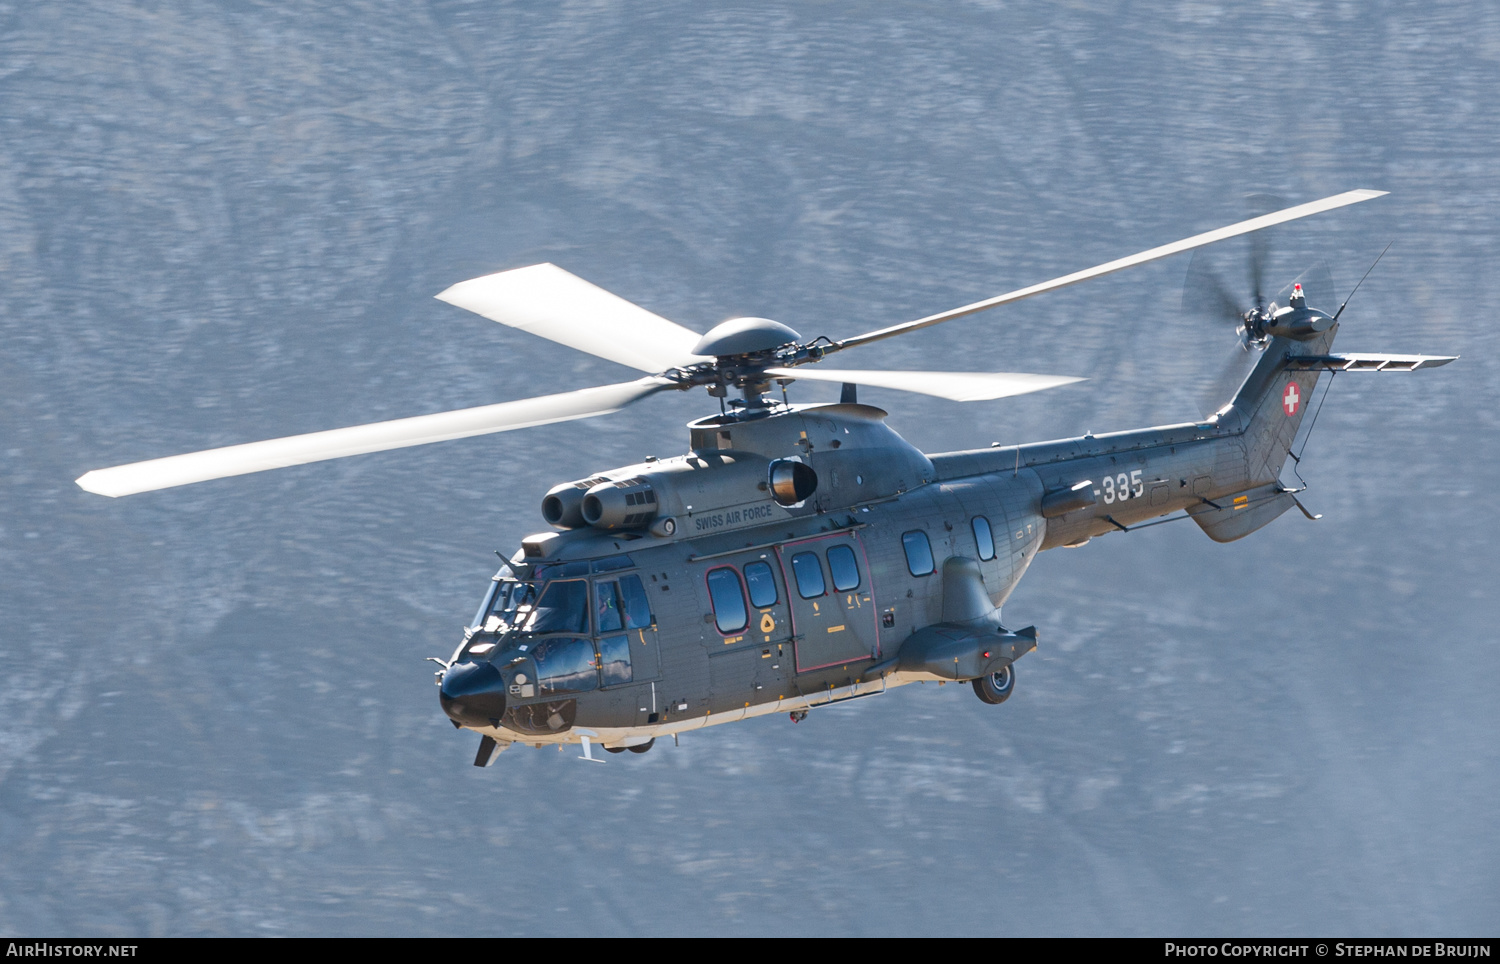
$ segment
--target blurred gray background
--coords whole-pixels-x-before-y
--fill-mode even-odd
[[[656,3],[90,2],[0,5],[0,932],[37,935],[278,934],[1311,934],[1494,935],[1500,920],[1495,487],[1500,10],[1486,2]],[[1344,295],[1389,240],[1396,243],[1347,311],[1339,348],[1463,354],[1440,372],[1337,378],[1302,466],[1317,524],[1294,513],[1229,547],[1182,522],[1042,556],[1007,606],[1007,622],[1042,631],[1009,704],[988,708],[965,687],[913,686],[790,724],[781,716],[709,730],[592,768],[567,753],[514,748],[486,771],[440,713],[426,656],[449,654],[497,561],[541,524],[538,500],[551,483],[686,447],[685,421],[714,407],[702,393],[660,399],[608,418],[298,468],[110,501],[72,483],[86,469],[220,445],[619,381],[630,372],[436,302],[449,283],[547,259],[693,329],[749,313],[837,337],[938,311],[1240,219],[1252,191],[1302,202],[1358,186],[1392,196],[1277,230],[1278,285],[1323,258]],[[1188,420],[1233,334],[1180,310],[1184,257],[863,349],[848,365],[1083,374],[1091,381],[1023,399],[967,405],[864,391],[914,444],[935,452]],[[1238,285],[1244,250],[1228,243],[1220,270]],[[793,400],[832,399],[838,387],[796,384]]]

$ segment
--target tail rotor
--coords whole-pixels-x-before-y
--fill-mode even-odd
[[[1217,322],[1221,327],[1234,326],[1237,344],[1208,383],[1205,395],[1200,398],[1200,411],[1207,417],[1228,403],[1254,367],[1271,338],[1268,329],[1277,310],[1290,303],[1298,284],[1310,304],[1332,305],[1333,283],[1326,263],[1316,262],[1270,296],[1266,277],[1279,272],[1267,231],[1250,234],[1246,263],[1247,294],[1238,296],[1223,280],[1206,249],[1197,250],[1190,262],[1184,282],[1182,309],[1188,315]],[[1252,214],[1258,215],[1285,207],[1285,200],[1269,195],[1253,195],[1246,199]]]

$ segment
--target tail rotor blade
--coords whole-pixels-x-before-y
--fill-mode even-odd
[[[90,471],[75,481],[88,492],[114,497],[313,462],[499,432],[611,413],[658,391],[675,386],[669,380],[652,377],[636,381],[447,412],[406,418],[231,446]]]
[[[1260,351],[1246,347],[1242,344],[1234,348],[1212,380],[1199,400],[1200,413],[1206,418],[1225,406],[1231,401],[1259,359]]]
[[[1310,266],[1278,292],[1276,297],[1279,304],[1286,304],[1295,285],[1300,284],[1310,307],[1328,311],[1333,309],[1335,294],[1335,289],[1331,273],[1326,263],[1319,261]]]
[[[1187,313],[1196,316],[1206,316],[1235,325],[1241,324],[1244,307],[1240,305],[1219,276],[1209,264],[1209,256],[1203,249],[1195,252],[1189,264],[1183,287],[1182,308]]]

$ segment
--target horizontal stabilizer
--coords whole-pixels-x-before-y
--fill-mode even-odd
[[[1207,535],[1216,542],[1225,543],[1240,539],[1263,527],[1297,504],[1293,494],[1285,490],[1277,483],[1271,483],[1210,502],[1206,500],[1198,505],[1188,508],[1187,512]]]
[[[1289,356],[1286,360],[1286,369],[1292,371],[1413,371],[1418,369],[1439,367],[1454,361],[1459,356],[1438,356],[1380,353],[1341,353],[1313,356]]]

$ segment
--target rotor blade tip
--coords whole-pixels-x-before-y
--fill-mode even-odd
[[[85,491],[98,495],[114,498],[118,495],[114,492],[107,491],[107,487],[100,487],[99,470],[94,470],[84,474],[75,480],[76,484]]]

